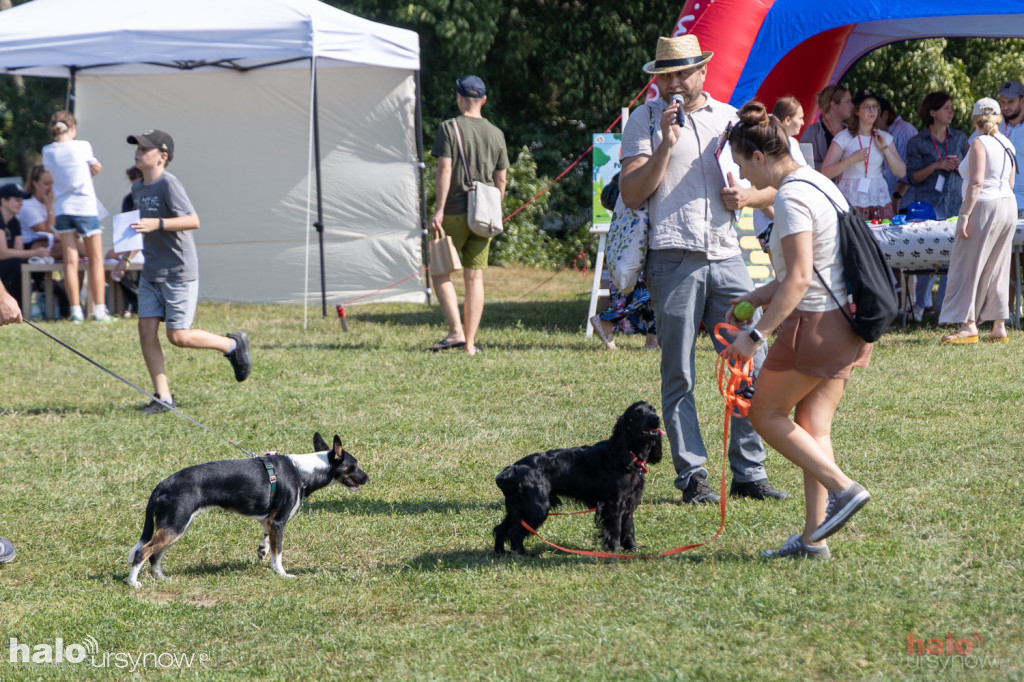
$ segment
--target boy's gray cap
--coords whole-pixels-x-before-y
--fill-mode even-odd
[[[127,141],[129,144],[136,145],[146,148],[155,148],[168,154],[168,163],[173,159],[174,151],[174,143],[172,137],[167,133],[160,130],[152,129],[141,134],[128,136]]]

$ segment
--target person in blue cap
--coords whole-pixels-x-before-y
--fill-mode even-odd
[[[429,349],[434,352],[455,348],[464,348],[468,356],[479,352],[474,340],[481,321],[484,304],[483,270],[487,267],[490,238],[476,235],[470,229],[468,219],[468,194],[473,180],[498,187],[504,197],[509,163],[504,134],[482,116],[481,111],[487,100],[485,83],[478,76],[468,75],[456,81],[456,99],[460,116],[440,123],[431,153],[438,159],[436,179],[436,209],[429,226],[431,233],[442,229],[453,241],[462,263],[465,288],[463,319],[459,314],[457,294],[448,274],[432,274],[433,286],[448,327],[448,334]]]

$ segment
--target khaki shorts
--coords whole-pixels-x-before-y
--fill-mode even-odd
[[[452,238],[455,247],[459,254],[461,262],[464,268],[468,268],[482,270],[487,268],[490,238],[481,237],[471,232],[468,223],[467,214],[457,214],[453,215],[444,215],[442,222],[442,226],[446,234]]]
[[[809,376],[828,379],[849,379],[853,367],[868,367],[873,345],[865,342],[854,331],[840,309],[836,308],[826,312],[812,312],[795,309],[780,326],[775,340],[769,349],[762,368],[780,372],[794,370]]]

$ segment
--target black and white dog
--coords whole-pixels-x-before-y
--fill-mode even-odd
[[[160,563],[166,550],[184,535],[196,515],[208,508],[219,507],[255,518],[264,526],[265,533],[257,549],[257,558],[262,561],[270,551],[272,568],[281,576],[291,578],[284,570],[281,562],[284,525],[296,513],[305,497],[335,482],[357,491],[370,477],[358,467],[357,460],[343,448],[340,439],[336,434],[331,448],[317,432],[314,437],[315,452],[310,454],[282,455],[273,454],[258,458],[215,461],[188,467],[177,472],[157,484],[148,501],[141,538],[130,552],[131,569],[128,583],[135,588],[141,587],[137,578],[143,563],[149,558],[156,578],[165,579]]]
[[[536,530],[545,522],[551,507],[559,505],[562,497],[572,498],[596,509],[595,523],[600,529],[604,547],[608,550],[635,549],[633,514],[641,499],[647,465],[659,462],[662,458],[660,419],[652,406],[643,400],[630,406],[617,421],[610,439],[588,446],[550,450],[524,457],[498,474],[495,482],[505,496],[506,516],[494,530],[494,551],[502,555],[507,541],[515,552],[525,554],[523,542],[528,532],[520,525],[523,520]]]

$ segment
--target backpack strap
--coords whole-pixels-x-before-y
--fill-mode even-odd
[[[802,182],[818,189],[829,201],[833,206],[837,214],[837,230],[839,223],[839,218],[849,213],[842,210],[839,206],[825,190],[813,182],[800,178],[787,178],[782,184],[790,182]],[[837,297],[829,286],[825,281],[817,267],[812,265],[813,271],[847,320],[852,327],[855,324],[852,318],[845,309],[844,304],[839,301]]]

